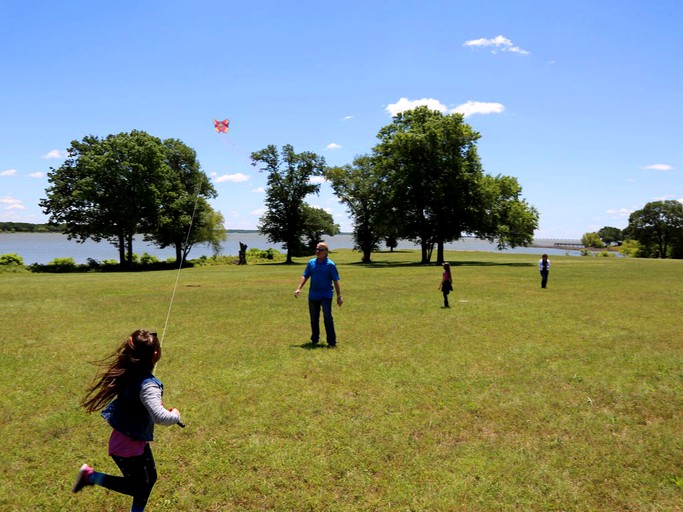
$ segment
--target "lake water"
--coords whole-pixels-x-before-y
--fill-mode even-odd
[[[79,264],[87,263],[88,257],[98,261],[109,260],[118,260],[118,252],[115,246],[107,242],[94,242],[90,240],[80,244],[74,240],[69,241],[65,235],[53,233],[0,233],[0,254],[14,253],[20,255],[27,265],[32,263],[47,264],[56,258],[71,257]],[[269,243],[265,237],[253,232],[228,233],[227,241],[223,242],[221,254],[236,256],[239,252],[239,242],[245,243],[250,248],[266,249],[271,247],[284,253],[280,245]],[[537,240],[536,245],[552,247],[521,247],[507,250],[502,252],[559,255],[580,255],[579,250],[553,249],[554,242],[578,242],[575,240]],[[497,251],[495,244],[473,238],[467,238],[445,245],[446,250],[481,251]],[[161,249],[143,241],[141,236],[134,241],[133,251],[140,256],[145,252],[162,260],[175,257],[175,251],[171,249]],[[354,245],[352,235],[344,234],[324,239],[332,250],[344,248],[352,249]],[[189,259],[213,255],[212,249],[208,245],[194,245],[189,255]],[[419,250],[419,246],[407,241],[400,241],[397,249],[408,249]]]

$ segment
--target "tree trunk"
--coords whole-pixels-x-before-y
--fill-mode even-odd
[[[183,255],[182,248],[182,244],[180,243],[176,243],[175,246],[176,259],[175,263],[180,266],[182,265]]]
[[[130,234],[126,237],[127,239],[127,266],[128,268],[132,268],[133,260],[133,236],[134,235]]]
[[[371,258],[372,250],[365,249],[364,248],[363,253],[362,263],[371,263]]]
[[[119,260],[119,264],[121,268],[125,267],[125,240],[123,234],[120,233],[118,236],[118,242]]]
[[[438,241],[437,244],[437,257],[436,264],[439,265],[443,264],[444,260],[444,245],[443,241]]]
[[[431,255],[433,249],[433,245],[427,242],[423,239],[421,242],[421,253],[422,257],[421,262],[422,264],[426,264],[430,263]]]

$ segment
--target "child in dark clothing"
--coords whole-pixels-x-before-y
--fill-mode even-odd
[[[452,277],[450,265],[447,261],[442,264],[444,271],[442,275],[442,280],[439,287],[443,294],[444,304],[444,308],[449,308],[448,295],[453,290],[452,281]]]

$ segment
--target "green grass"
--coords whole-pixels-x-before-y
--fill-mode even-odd
[[[439,267],[418,265],[416,252],[381,253],[373,265],[358,265],[359,254],[343,250],[332,254],[340,270],[345,305],[334,310],[339,342],[338,349],[310,348],[306,299],[292,297],[304,263],[192,268],[181,271],[157,373],[166,386],[165,404],[181,410],[187,429],[157,427],[153,448],[160,476],[147,509],[151,511],[683,511],[683,319],[683,261],[553,256],[548,290],[541,290],[535,255],[464,252],[447,253],[455,271],[451,310],[441,308]],[[105,472],[118,472],[106,452],[109,429],[98,414],[88,415],[77,404],[96,369],[88,363],[110,353],[136,327],[163,330],[177,271],[125,274],[0,274],[0,511],[129,511],[130,499],[97,487],[73,496],[69,491],[81,462]]]

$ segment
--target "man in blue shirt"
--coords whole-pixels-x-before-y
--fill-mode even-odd
[[[343,304],[339,282],[339,275],[335,263],[328,258],[329,247],[324,243],[318,243],[316,249],[316,258],[311,259],[308,263],[297,288],[294,293],[295,298],[299,297],[301,290],[310,277],[311,281],[308,295],[311,326],[311,342],[316,345],[319,341],[320,333],[319,320],[321,307],[322,308],[327,341],[330,347],[336,346],[336,336],[332,311],[332,300],[334,291],[336,291],[338,307]]]

